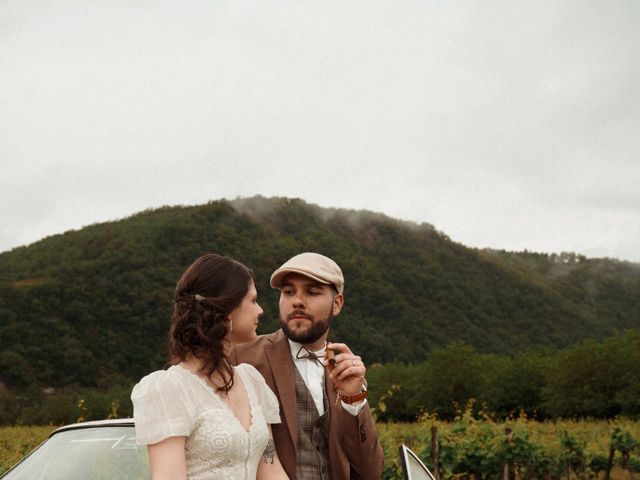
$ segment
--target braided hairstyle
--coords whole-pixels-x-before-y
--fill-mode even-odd
[[[221,374],[224,384],[216,390],[228,392],[233,385],[233,370],[228,361],[225,349],[230,331],[228,315],[239,306],[249,289],[249,284],[254,278],[253,271],[241,263],[228,257],[215,254],[206,254],[196,259],[186,270],[178,281],[176,286],[170,335],[171,364],[177,364],[193,356],[201,360],[203,365],[200,371],[210,376],[216,370]]]

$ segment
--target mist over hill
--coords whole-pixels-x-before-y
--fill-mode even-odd
[[[628,329],[640,329],[640,265],[608,259],[590,259],[570,253],[554,255],[471,249],[453,241],[432,226],[396,220],[374,212],[322,208],[297,199],[255,197],[230,201],[222,200],[191,207],[168,207],[145,211],[122,220],[88,226],[0,254],[0,381],[17,389],[33,384],[57,386],[108,386],[137,378],[164,365],[173,288],[181,272],[198,256],[209,251],[231,256],[250,266],[256,272],[259,301],[265,312],[259,331],[263,333],[278,329],[277,294],[267,285],[271,272],[292,255],[305,251],[317,251],[338,261],[345,274],[345,307],[332,326],[332,339],[346,342],[369,363],[394,361],[419,362],[433,349],[459,339],[483,352],[508,354],[539,347],[559,348],[586,338],[603,338]]]

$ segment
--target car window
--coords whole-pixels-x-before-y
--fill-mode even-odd
[[[435,478],[429,470],[414,452],[403,444],[399,447],[400,455],[405,480],[435,480]]]
[[[135,431],[133,427],[114,427],[85,428],[57,433],[45,442],[22,462],[4,476],[1,480],[84,480],[89,479],[102,480],[146,480],[151,479],[146,446],[137,446],[135,439]]]

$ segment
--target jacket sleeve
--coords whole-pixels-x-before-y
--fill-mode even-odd
[[[349,460],[350,468],[350,478],[366,480],[379,479],[382,475],[384,459],[383,449],[380,443],[373,418],[368,403],[356,417],[339,407],[341,417],[338,423],[341,428],[340,435],[344,452]]]

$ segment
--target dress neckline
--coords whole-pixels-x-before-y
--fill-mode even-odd
[[[230,405],[226,403],[210,384],[209,384],[199,375],[180,364],[176,364],[175,367],[184,372],[193,378],[211,394],[229,413],[235,420],[242,430],[248,435],[254,427],[254,407],[253,402],[240,368],[234,366],[233,369],[236,374],[235,379],[239,378],[244,388],[249,407],[250,419],[248,427],[245,427],[230,407]]]

